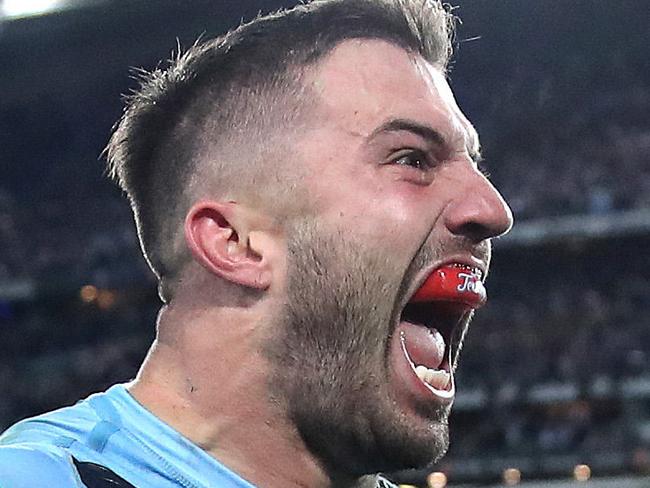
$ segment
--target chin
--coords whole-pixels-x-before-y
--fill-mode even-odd
[[[385,427],[383,432],[377,436],[378,446],[382,452],[374,466],[372,466],[372,472],[391,472],[412,469],[422,469],[432,465],[439,460],[446,454],[449,444],[448,426],[446,422],[430,421],[420,418],[416,419],[405,419],[405,422],[389,427]]]
[[[439,412],[438,419],[434,420],[400,410],[395,402],[384,396],[378,398],[370,393],[357,391],[358,395],[337,395],[335,400],[327,394],[310,403],[298,402],[292,414],[293,420],[309,450],[316,455],[330,473],[355,477],[382,472],[394,472],[403,470],[428,467],[444,456],[448,447],[448,428],[445,413]]]

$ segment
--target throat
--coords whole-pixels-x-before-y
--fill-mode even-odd
[[[154,415],[238,476],[255,485],[273,488],[296,487],[330,487],[329,477],[315,456],[310,452],[285,411],[270,399],[267,375],[254,373],[269,370],[269,365],[265,361],[252,359],[247,365],[214,364],[210,367],[211,375],[199,374],[194,363],[189,365],[186,357],[170,346],[157,344],[151,352],[136,381],[129,385],[128,391],[136,400]],[[212,361],[223,360],[227,355],[217,351],[212,357]],[[196,363],[199,357],[192,358]]]

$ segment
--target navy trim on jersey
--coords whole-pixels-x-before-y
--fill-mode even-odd
[[[78,461],[76,458],[72,457],[75,466],[81,480],[87,488],[137,488],[107,468],[98,464]]]

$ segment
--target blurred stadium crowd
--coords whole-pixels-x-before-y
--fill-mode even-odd
[[[474,321],[458,374],[459,395],[452,423],[452,449],[439,467],[467,482],[495,474],[513,462],[541,475],[562,472],[573,463],[589,461],[606,473],[650,472],[650,238],[647,229],[627,236],[567,240],[521,247],[497,241],[493,273],[489,280],[490,302]],[[132,379],[151,339],[158,304],[153,281],[142,259],[126,202],[103,178],[98,155],[120,110],[113,90],[87,91],[77,103],[42,92],[35,100],[0,101],[0,430],[22,417],[70,403],[115,382]],[[610,215],[613,220],[622,211],[647,208],[650,221],[650,75],[647,45],[626,34],[626,26],[613,26],[607,10],[588,19],[568,19],[549,2],[540,2],[534,16],[548,22],[539,27],[513,3],[504,2],[490,18],[499,27],[499,52],[486,55],[496,41],[461,42],[460,54],[451,76],[459,100],[480,131],[491,178],[508,199],[519,222],[566,215]],[[474,12],[468,7],[465,30],[485,18],[488,2]],[[106,80],[106,87],[123,86],[125,68]],[[518,12],[530,25],[505,25],[505,18]],[[641,1],[620,6],[633,16]],[[412,473],[404,479],[421,480],[423,473]],[[474,28],[489,33],[494,26]],[[575,5],[605,5],[597,1]]]
[[[453,438],[448,463],[462,460],[462,472],[467,472],[467,463],[480,452],[499,459],[498,466],[505,468],[507,458],[520,465],[534,465],[528,471],[569,473],[570,467],[580,462],[587,462],[602,472],[630,471],[644,474],[649,469],[650,425],[650,329],[647,318],[650,313],[650,264],[646,250],[650,248],[650,237],[633,237],[596,242],[562,243],[531,249],[517,249],[497,255],[489,290],[505,291],[493,298],[472,324],[459,373],[460,393],[457,404],[457,423],[451,422]]]

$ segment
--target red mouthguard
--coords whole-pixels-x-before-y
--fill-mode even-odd
[[[465,305],[471,308],[478,308],[484,305],[487,300],[487,294],[480,275],[476,273],[471,269],[465,266],[449,265],[437,269],[433,272],[411,298],[410,303],[438,301],[452,302]]]

